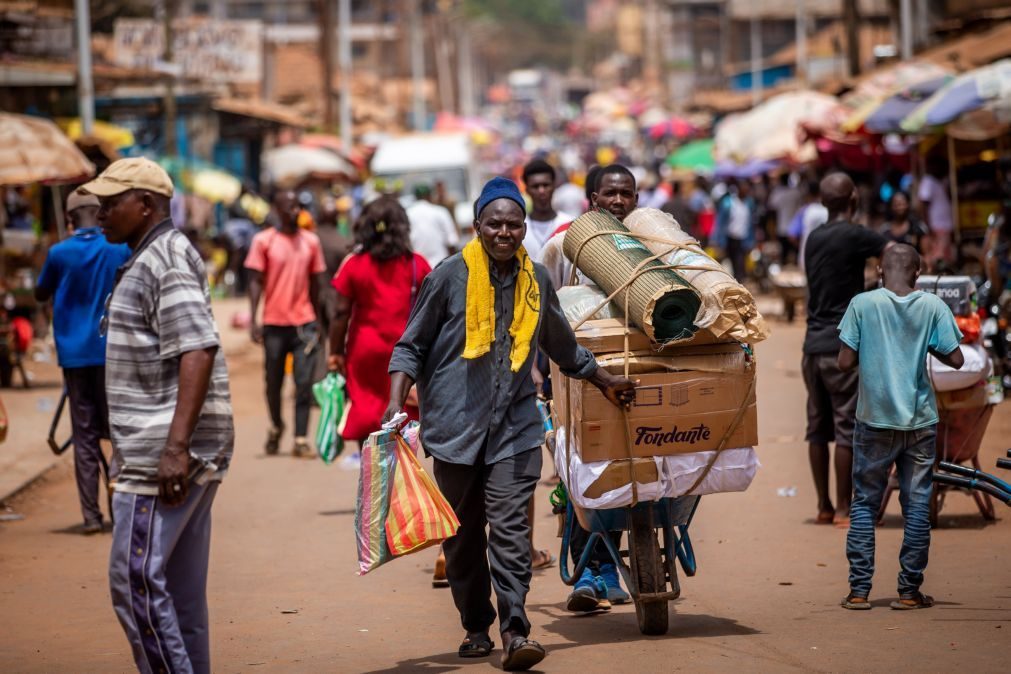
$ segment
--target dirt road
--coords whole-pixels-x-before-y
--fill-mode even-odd
[[[536,575],[528,601],[534,634],[550,651],[542,672],[789,671],[1006,671],[1011,629],[1011,524],[1005,508],[998,522],[984,527],[967,495],[950,495],[934,538],[925,589],[939,600],[937,608],[914,612],[891,611],[901,530],[897,499],[878,535],[878,562],[873,611],[853,613],[837,607],[846,590],[845,531],[812,524],[815,503],[803,441],[804,392],[799,370],[802,328],[778,325],[772,340],[758,347],[762,469],[748,493],[704,497],[692,529],[700,571],[696,577],[682,580],[683,598],[674,605],[668,637],[642,637],[636,628],[633,608],[625,606],[603,615],[576,618],[562,609],[567,590],[555,569]],[[318,462],[261,455],[266,424],[258,353],[249,349],[230,359],[238,436],[234,466],[215,503],[210,589],[214,664],[217,672],[482,672],[498,668],[498,653],[488,661],[460,661],[454,653],[462,634],[448,591],[429,587],[434,550],[397,560],[359,579],[352,526],[357,474]],[[64,463],[12,504],[26,519],[0,525],[0,672],[124,672],[132,670],[128,647],[111,610],[106,578],[109,535],[88,538],[67,532],[78,520],[72,473]],[[986,437],[982,464],[989,467],[1011,442],[1011,401],[996,412]],[[556,548],[555,521],[547,512],[547,488],[542,488],[536,525],[538,546]],[[778,497],[777,488],[796,486],[795,497]]]

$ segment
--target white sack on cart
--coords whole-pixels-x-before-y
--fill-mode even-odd
[[[992,374],[992,363],[985,350],[981,345],[974,344],[968,345],[964,344],[959,346],[964,358],[964,364],[961,369],[955,370],[942,363],[933,356],[928,355],[928,375],[935,391],[940,392],[947,392],[971,387]]]
[[[753,447],[727,449],[721,452],[713,467],[691,495],[702,495],[731,492],[738,492],[747,490],[761,465]],[[692,487],[713,456],[713,451],[666,456],[662,457],[664,465],[665,481],[668,486],[668,496],[674,497],[687,495],[687,490]]]
[[[591,509],[611,508],[632,505],[631,483],[607,492],[596,498],[585,497],[584,493],[603,473],[611,461],[583,463],[574,447],[570,453],[570,466],[565,465],[565,428],[556,431],[555,468],[566,484],[570,499],[578,506]],[[678,497],[686,494],[712,458],[714,451],[708,451],[652,458],[657,464],[659,481],[650,483],[637,482],[639,501],[655,501],[665,497]],[[691,495],[698,495],[744,491],[749,487],[760,465],[754,447],[726,449],[722,452],[711,470]]]
[[[588,509],[604,509],[631,505],[633,500],[632,487],[630,483],[619,488],[603,493],[599,498],[590,498],[583,495],[600,477],[611,461],[603,461],[584,463],[574,447],[570,451],[566,451],[566,435],[564,427],[556,430],[555,440],[556,444],[554,456],[556,471],[565,483],[569,497],[576,505]],[[668,490],[663,477],[664,471],[661,457],[655,457],[657,475],[662,477],[660,481],[649,483],[637,483],[639,501],[656,501],[666,496]],[[566,466],[566,456],[570,456],[570,465]]]

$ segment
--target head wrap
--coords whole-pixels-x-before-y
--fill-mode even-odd
[[[525,217],[526,211],[526,204],[516,184],[511,180],[501,177],[495,177],[486,183],[474,207],[475,218],[479,218],[481,213],[486,206],[492,202],[501,198],[509,199],[518,204]]]

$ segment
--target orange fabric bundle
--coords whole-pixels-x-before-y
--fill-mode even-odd
[[[455,535],[460,525],[457,516],[430,476],[426,472],[405,439],[398,433],[396,447],[396,465],[391,486],[389,510],[385,525],[388,547],[393,556],[400,556],[423,549]]]

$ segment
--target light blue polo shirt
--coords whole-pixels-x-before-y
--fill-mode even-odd
[[[935,395],[929,380],[926,367],[928,348],[945,355],[959,347],[962,335],[949,308],[935,295],[917,290],[901,298],[888,289],[881,288],[854,296],[839,326],[841,341],[859,353],[859,394],[856,416],[857,420],[871,427],[898,430],[914,430],[938,423]]]

